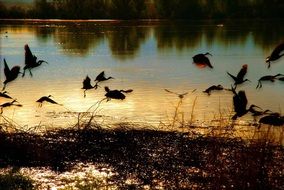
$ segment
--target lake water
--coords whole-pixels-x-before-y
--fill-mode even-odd
[[[29,44],[32,52],[39,58],[49,62],[33,70],[33,78],[26,72],[25,78],[20,76],[14,81],[8,84],[5,90],[24,107],[12,107],[4,109],[3,116],[22,126],[32,127],[39,124],[43,126],[69,126],[76,123],[80,112],[86,112],[93,105],[104,98],[105,91],[103,87],[107,86],[111,89],[133,89],[132,93],[126,94],[126,99],[122,101],[118,100],[102,101],[96,110],[97,119],[102,123],[115,122],[144,122],[158,127],[160,123],[171,122],[180,98],[176,95],[166,92],[164,88],[178,93],[191,92],[185,96],[181,105],[178,109],[180,119],[183,114],[184,120],[192,120],[202,122],[210,122],[221,114],[223,118],[229,118],[233,115],[232,100],[232,93],[228,91],[213,92],[211,96],[201,92],[210,86],[220,84],[227,88],[233,83],[232,79],[227,75],[226,71],[236,75],[244,63],[248,65],[248,72],[246,76],[251,82],[239,86],[237,90],[245,90],[249,103],[280,113],[284,107],[284,82],[279,81],[263,83],[263,89],[256,90],[256,86],[259,78],[264,75],[274,75],[278,73],[284,73],[284,58],[273,64],[269,70],[264,61],[276,45],[283,41],[284,26],[280,23],[271,21],[199,22],[133,21],[117,21],[113,20],[103,21],[51,21],[28,20],[24,21],[1,21],[0,27],[1,83],[5,80],[3,72],[3,57],[11,67],[15,65],[24,66],[24,45]],[[87,75],[93,80],[101,71],[105,71],[106,75],[115,78],[100,84],[101,88],[86,91],[86,99],[83,95],[82,82]],[[209,57],[214,68],[201,68],[192,63],[192,58],[195,54],[209,52],[214,56]],[[44,104],[41,108],[36,102],[40,97],[50,95],[59,103],[64,106]],[[237,121],[253,121],[252,117],[248,115]],[[1,104],[10,100],[0,98]]]

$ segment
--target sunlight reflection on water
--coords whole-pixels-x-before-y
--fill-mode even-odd
[[[226,73],[227,71],[236,74],[244,63],[249,65],[247,77],[253,82],[242,85],[240,89],[245,90],[248,97],[249,104],[255,104],[265,109],[281,112],[284,105],[283,98],[284,89],[281,80],[274,83],[264,83],[263,89],[255,90],[259,76],[270,74],[274,74],[284,71],[283,59],[276,63],[268,70],[264,62],[265,58],[277,43],[282,40],[281,32],[272,31],[264,26],[268,23],[247,24],[251,22],[236,23],[224,23],[223,27],[217,27],[214,23],[196,22],[169,23],[165,22],[145,23],[121,22],[74,22],[50,21],[46,23],[39,21],[26,21],[17,23],[7,22],[0,24],[1,38],[1,62],[4,57],[10,66],[24,64],[24,44],[28,43],[34,54],[39,58],[50,62],[34,70],[32,78],[28,75],[6,85],[11,96],[15,97],[24,107],[5,109],[3,116],[7,117],[22,126],[44,125],[53,127],[70,125],[77,122],[77,116],[73,114],[87,111],[89,107],[104,98],[104,86],[108,86],[112,89],[134,89],[132,93],[127,94],[124,101],[111,100],[100,105],[98,115],[103,115],[111,121],[123,121],[146,122],[157,126],[161,122],[171,121],[179,100],[177,96],[164,92],[164,88],[179,93],[188,92],[197,89],[195,93],[186,96],[179,110],[187,120],[192,119],[192,108],[194,104],[194,118],[199,121],[209,122],[222,112],[223,117],[230,118],[232,114],[232,94],[228,92],[214,92],[209,96],[201,91],[212,85],[221,84],[229,89],[232,81]],[[82,82],[86,75],[93,79],[103,70],[115,79],[101,84],[102,88],[87,91],[87,97],[83,98]],[[215,69],[196,67],[192,62],[192,56],[197,53],[207,52],[208,51],[213,55],[210,59]],[[55,100],[65,106],[47,105],[39,108],[35,102],[39,97],[52,94]],[[252,117],[247,116],[241,119],[251,121]],[[2,71],[1,82],[4,78]],[[3,34],[7,30],[7,37]],[[1,99],[0,103],[7,101]]]

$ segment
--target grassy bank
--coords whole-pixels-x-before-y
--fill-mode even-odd
[[[108,166],[115,174],[108,179],[109,185],[122,189],[142,189],[146,187],[152,189],[157,189],[161,186],[165,189],[284,189],[284,150],[282,146],[273,144],[265,140],[256,140],[246,141],[236,138],[190,135],[190,133],[162,131],[147,129],[136,129],[124,127],[113,129],[103,129],[97,126],[89,126],[82,129],[75,128],[47,131],[42,134],[37,134],[25,132],[7,132],[3,130],[0,133],[0,168],[46,167],[60,173],[71,169],[77,162]],[[4,184],[1,177],[0,186]]]

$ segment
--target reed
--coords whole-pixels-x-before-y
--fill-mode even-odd
[[[151,190],[160,188],[167,189],[282,189],[284,184],[284,146],[272,140],[274,127],[269,126],[259,128],[255,127],[252,138],[244,139],[232,137],[232,132],[237,124],[231,121],[227,115],[222,111],[222,116],[216,116],[220,123],[216,126],[212,125],[208,127],[207,133],[191,133],[199,126],[193,126],[194,119],[187,123],[182,114],[181,106],[183,102],[178,102],[173,119],[169,126],[182,126],[183,130],[161,130],[137,127],[135,123],[122,123],[115,128],[104,128],[96,122],[95,116],[101,105],[98,101],[89,110],[91,114],[82,113],[78,115],[78,123],[71,128],[49,130],[41,134],[20,130],[6,130],[1,124],[0,137],[0,167],[4,169],[10,167],[16,168],[27,167],[31,168],[38,167],[49,168],[59,173],[71,170],[77,163],[91,163],[98,165],[108,166],[115,175],[109,177],[106,183],[92,177],[85,185],[77,181],[77,188],[82,189],[94,188],[98,187],[107,189],[109,186],[120,189],[142,189],[146,187]],[[7,184],[14,175],[4,176],[4,180]],[[278,136],[279,142],[283,140],[283,134]],[[37,186],[36,182],[32,182],[34,190]],[[194,116],[194,107],[190,114]],[[66,189],[70,189],[66,181]],[[16,128],[13,124],[9,128]],[[192,105],[196,105],[196,99]],[[30,183],[26,183],[28,188]]]

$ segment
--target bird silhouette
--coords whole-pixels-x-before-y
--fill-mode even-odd
[[[267,109],[263,111],[264,110],[256,110],[255,107],[260,108],[257,106],[252,107],[249,111],[253,114],[251,115],[255,117],[258,116],[265,115],[266,114],[270,114],[273,112],[271,110]]]
[[[246,64],[244,64],[241,69],[237,75],[238,76],[235,76],[231,74],[228,72],[227,73],[234,81],[235,88],[238,84],[241,84],[245,82],[246,81],[251,81],[247,79],[244,79],[245,74],[246,76],[248,65]]]
[[[259,123],[271,125],[276,126],[283,126],[284,124],[284,117],[279,114],[272,114],[264,116],[259,119]]]
[[[253,108],[256,107],[260,108],[259,107],[253,104],[247,109],[247,102],[248,104],[247,98],[245,93],[246,92],[242,90],[237,93],[234,88],[232,88],[233,94],[234,92],[233,101],[234,109],[235,113],[232,117],[232,120],[236,120],[239,117],[241,117],[246,114],[250,111],[253,112]]]
[[[7,96],[7,91],[2,91],[4,92],[0,92],[0,97],[7,98],[8,99],[12,99],[12,96],[11,98],[8,94]]]
[[[224,87],[222,85],[218,84],[219,85],[213,85],[209,87],[205,90],[202,92],[209,94],[207,95],[211,95],[211,91],[216,90],[224,90]]]
[[[7,107],[15,106],[22,107],[22,105],[20,104],[16,104],[14,103],[18,101],[15,99],[14,100],[10,102],[6,102],[6,103],[0,105],[1,111],[0,113],[2,114],[3,113],[3,109]]]
[[[38,101],[35,101],[39,103],[39,107],[42,107],[43,102],[47,102],[53,104],[61,105],[63,104],[59,104],[50,98],[51,97],[53,96],[49,95],[48,96],[44,96],[37,100]]]
[[[201,66],[201,67],[208,66],[211,68],[213,68],[213,67],[208,57],[206,56],[208,55],[212,56],[211,54],[207,52],[208,53],[203,54],[203,53],[198,54],[192,57],[193,61],[193,63],[194,63]]]
[[[277,79],[277,80],[284,81],[284,77],[280,77],[278,78]]]
[[[266,75],[262,77],[258,80],[258,85],[257,83],[256,90],[258,88],[262,88],[262,82],[260,81],[269,81],[274,82],[277,77],[282,76],[284,76],[283,74],[278,74],[276,75]]]
[[[3,83],[4,85],[2,91],[6,88],[7,83],[8,83],[16,79],[17,78],[19,73],[21,73],[20,70],[20,66],[15,66],[10,69],[5,59],[4,60],[4,70],[5,78],[6,78],[4,82]]]
[[[129,93],[133,91],[132,89],[126,90],[110,90],[109,87],[107,87],[106,85],[105,90],[107,93],[105,95],[107,99],[108,102],[111,99],[118,99],[122,100],[125,99],[126,96],[122,93]]]
[[[87,75],[85,79],[83,81],[83,85],[82,89],[84,89],[84,97],[86,97],[86,92],[87,90],[95,88],[96,90],[98,87],[98,86],[96,83],[93,87],[91,84],[91,80],[88,75]]]
[[[115,79],[112,77],[107,77],[105,76],[105,72],[103,71],[98,75],[97,76],[95,80],[96,82],[97,80],[96,85],[100,82],[105,81],[111,79]]]
[[[282,57],[284,54],[284,43],[280,43],[282,44],[277,45],[270,55],[270,57],[269,55],[266,59],[266,63],[268,63],[268,67],[269,69],[271,65],[270,65],[272,61],[275,61]]]
[[[27,68],[28,69],[30,73],[31,76],[33,76],[31,70],[32,69],[39,66],[43,63],[49,63],[43,60],[37,60],[37,57],[34,55],[32,53],[27,43],[24,47],[25,51],[25,65],[23,69],[24,70],[22,76],[23,77],[25,76],[25,72]]]
[[[183,99],[186,94],[187,96],[188,92],[186,92],[181,94],[171,91],[167,89],[164,89],[165,91],[170,93],[175,94],[181,99]],[[193,91],[192,89],[192,93],[197,90],[195,88]]]

